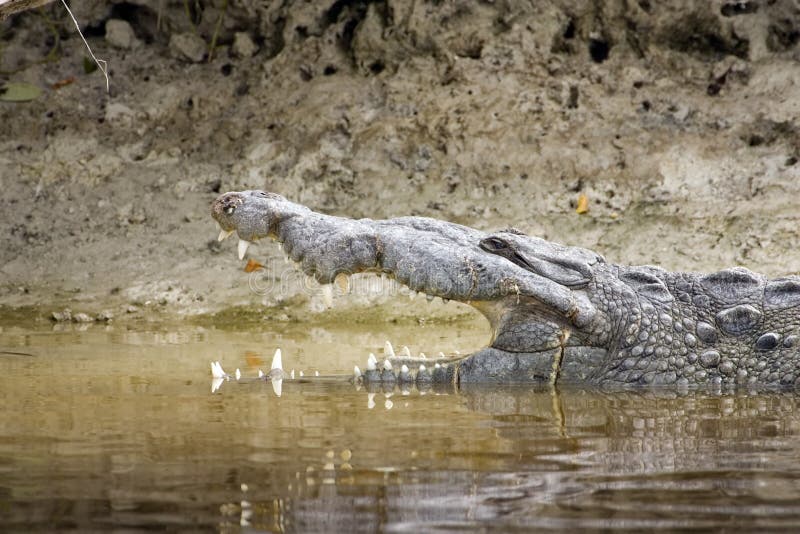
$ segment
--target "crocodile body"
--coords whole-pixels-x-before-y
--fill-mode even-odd
[[[463,358],[445,362],[400,358],[392,362],[395,369],[404,364],[411,369],[405,374],[369,368],[362,379],[370,383],[398,380],[440,383],[572,383],[607,386],[656,385],[733,387],[737,386],[800,387],[800,276],[769,279],[740,267],[709,274],[669,272],[654,266],[627,266],[610,263],[592,250],[564,246],[512,230],[488,233],[457,224],[424,217],[404,217],[387,220],[351,219],[320,214],[275,194],[256,190],[222,194],[212,205],[212,215],[222,229],[221,237],[236,231],[240,240],[240,257],[249,243],[268,237],[280,242],[291,259],[322,284],[332,284],[336,278],[363,272],[389,275],[412,290],[469,304],[486,316],[493,331],[489,346]]]

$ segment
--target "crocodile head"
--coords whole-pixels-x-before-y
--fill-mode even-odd
[[[580,376],[589,376],[603,359],[610,340],[609,329],[612,319],[604,300],[591,297],[597,276],[603,276],[605,260],[593,251],[559,245],[512,230],[488,233],[460,225],[424,217],[402,217],[388,220],[350,219],[318,213],[275,194],[260,190],[224,193],[213,202],[212,215],[221,227],[221,239],[235,231],[239,237],[239,251],[242,258],[250,243],[267,237],[278,241],[292,260],[299,263],[302,270],[322,284],[330,284],[339,277],[365,272],[388,275],[412,290],[473,306],[487,318],[492,328],[492,338],[488,347],[458,363],[453,374],[460,382],[479,381],[525,382],[553,380],[561,367],[570,366]]]

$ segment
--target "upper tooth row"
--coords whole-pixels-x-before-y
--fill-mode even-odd
[[[343,293],[348,293],[350,288],[349,277],[344,273],[340,273],[335,276],[335,281]],[[330,308],[333,304],[333,296],[332,289],[329,284],[322,284],[322,296],[326,307]],[[244,259],[251,242],[244,240],[240,238],[237,247],[238,257],[240,260]],[[233,234],[234,230],[228,231],[221,229],[217,240],[221,242]],[[414,299],[417,294],[417,292],[409,288],[409,298]],[[431,302],[435,299],[435,295],[426,294],[427,301]],[[442,297],[442,302],[446,304],[449,300]],[[277,244],[281,250],[283,250],[282,242]],[[288,254],[284,259],[288,263],[289,259]]]

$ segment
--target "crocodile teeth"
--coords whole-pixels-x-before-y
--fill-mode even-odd
[[[377,364],[377,360],[374,354],[370,352],[367,362],[368,367],[370,364],[371,363],[374,369]]]
[[[216,362],[211,362],[212,376],[214,378],[224,378],[227,376],[223,369],[218,361]]]
[[[438,357],[441,358],[446,358],[446,357],[443,352],[440,351],[438,354]]]
[[[214,377],[212,380],[211,389],[211,393],[214,393],[219,390],[219,389],[224,381],[222,378]]]
[[[258,371],[258,378],[263,378],[264,376],[264,374],[262,370],[260,368]]]
[[[319,371],[315,371],[315,377],[319,377],[320,375]]]
[[[271,370],[283,370],[282,363],[282,353],[279,347],[275,352],[272,362],[271,366]]]
[[[387,399],[384,404],[386,410],[391,410],[393,406],[393,402],[391,400]]]
[[[340,273],[335,276],[335,281],[339,287],[339,288],[343,295],[349,293],[350,285],[349,278],[345,273]]]
[[[328,284],[324,284],[326,285],[322,285],[321,291],[324,304],[327,308],[331,308],[333,305],[333,290],[332,285]]]
[[[238,257],[240,260],[244,258],[248,248],[249,247],[251,243],[248,241],[241,239],[240,239],[238,243]]]
[[[280,377],[279,379],[275,379],[271,381],[272,387],[274,392],[276,396],[280,397],[282,393],[282,381],[283,381]]]
[[[304,377],[304,373],[301,369],[301,371],[299,371],[299,377]]]
[[[230,236],[234,231],[233,230],[229,231],[224,230],[220,228],[220,232],[218,236],[218,241],[220,242],[224,240]]]
[[[409,373],[409,368],[407,367],[408,366],[404,364],[401,366],[401,370],[400,372],[405,374]]]
[[[360,368],[356,365],[354,367],[354,377],[355,379],[359,379],[362,375]]]
[[[290,372],[290,378],[293,379],[295,378],[295,371],[293,368]]]
[[[426,367],[424,364],[420,364],[418,368],[418,372],[420,373],[424,373],[426,371]]]
[[[391,371],[393,370],[392,365],[387,358],[384,362],[383,366],[384,370]]]
[[[393,358],[395,357],[395,353],[393,348],[390,342],[388,340],[385,342],[384,351],[384,356]]]
[[[411,357],[410,349],[406,346],[403,346],[400,352],[400,355],[403,357]]]
[[[235,377],[237,381],[241,379],[241,372],[239,368],[237,368],[235,372]]]
[[[374,409],[375,405],[374,396],[375,398],[375,393],[368,393],[368,402],[367,406],[369,410]]]
[[[434,368],[437,369],[441,368],[441,365],[439,363],[435,363]]]
[[[421,359],[427,359],[427,357],[424,352],[420,352],[419,357]]]

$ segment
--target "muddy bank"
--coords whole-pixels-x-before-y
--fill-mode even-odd
[[[43,317],[67,307],[93,316],[105,309],[119,319],[203,315],[231,309],[288,321],[306,318],[324,307],[313,287],[304,289],[301,275],[285,270],[278,249],[264,245],[249,254],[269,268],[254,275],[245,273],[231,243],[218,244],[208,205],[220,191],[262,187],[331,214],[378,218],[412,214],[437,217],[488,229],[510,225],[552,240],[596,249],[611,261],[658,264],[668,269],[711,270],[738,264],[773,276],[798,270],[798,118],[800,111],[799,17],[793,2],[586,2],[494,3],[458,2],[261,2],[197,3],[186,12],[184,3],[152,1],[76,7],[75,14],[97,56],[110,62],[111,94],[99,73],[85,73],[86,50],[59,4],[13,16],[0,24],[2,81],[35,84],[43,93],[27,103],[0,102],[0,231],[6,237],[0,255],[0,301],[5,308],[26,307]],[[423,304],[370,286],[353,296],[337,296],[335,309],[363,317],[442,319],[469,312],[460,305]],[[589,197],[589,213],[574,212],[580,194]]]

